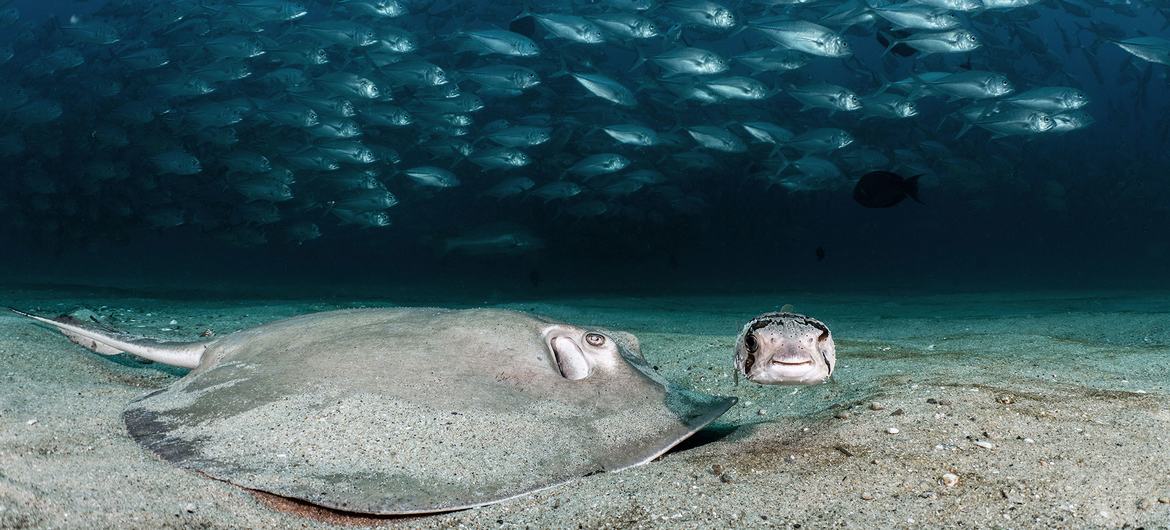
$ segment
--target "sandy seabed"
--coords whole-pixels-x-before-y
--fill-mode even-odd
[[[703,392],[739,397],[740,403],[705,431],[652,464],[617,473],[596,475],[516,500],[473,510],[416,518],[362,519],[341,517],[268,498],[172,466],[140,448],[124,431],[120,412],[131,399],[176,380],[182,371],[93,354],[15,315],[0,315],[0,528],[313,528],[369,526],[436,528],[629,528],[1170,528],[1170,292],[1066,292],[951,294],[791,294],[731,297],[566,298],[509,303],[419,297],[371,300],[172,297],[72,287],[0,290],[0,304],[52,315],[84,306],[112,319],[128,331],[171,340],[192,340],[206,328],[221,334],[288,316],[331,309],[396,305],[487,305],[535,312],[570,322],[627,330],[639,336],[645,356],[666,378]],[[786,303],[829,324],[837,341],[839,366],[833,382],[815,387],[765,387],[732,380],[731,357],[736,334],[747,319]]]

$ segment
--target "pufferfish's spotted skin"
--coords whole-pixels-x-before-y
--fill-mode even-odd
[[[734,363],[737,383],[741,375],[753,382],[761,384],[792,385],[808,385],[821,383],[829,379],[835,367],[835,347],[830,330],[824,323],[810,317],[790,312],[773,312],[763,314],[749,321],[744,327],[737,340]]]

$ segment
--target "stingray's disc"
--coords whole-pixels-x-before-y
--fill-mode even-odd
[[[383,309],[320,313],[293,318],[234,334],[209,346],[211,360],[170,387],[133,402],[123,415],[129,431],[141,444],[170,462],[237,485],[345,511],[374,514],[406,514],[453,510],[498,502],[601,471],[613,471],[650,461],[726,411],[736,401],[668,387],[624,347],[618,362],[577,382],[563,378],[541,335],[553,323],[516,312],[492,310]]]

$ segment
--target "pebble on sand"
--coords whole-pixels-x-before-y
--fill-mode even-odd
[[[897,434],[900,432],[898,428],[891,427],[886,430],[887,433],[893,435],[893,434]]]
[[[878,402],[871,402],[869,406],[869,409],[875,411],[885,410],[885,406]]]
[[[952,473],[947,473],[941,476],[941,480],[942,484],[948,488],[956,486],[958,484],[959,478],[958,476]]]
[[[835,418],[844,420],[849,418],[849,414],[846,412],[841,411],[843,412],[839,412],[834,415]]]
[[[38,423],[38,420],[34,418],[26,421],[26,425],[32,426]]]
[[[977,440],[972,443],[979,447],[987,449],[991,449],[995,447],[993,443],[983,440]]]
[[[875,498],[872,494],[867,492],[863,492],[860,496],[862,500],[872,500]]]

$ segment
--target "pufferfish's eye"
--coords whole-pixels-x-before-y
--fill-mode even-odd
[[[755,353],[758,349],[758,343],[756,337],[751,333],[745,335],[744,340],[745,347],[749,353]]]
[[[606,342],[606,338],[604,335],[597,333],[587,333],[585,336],[585,341],[591,346],[595,347],[599,347],[603,346]]]

